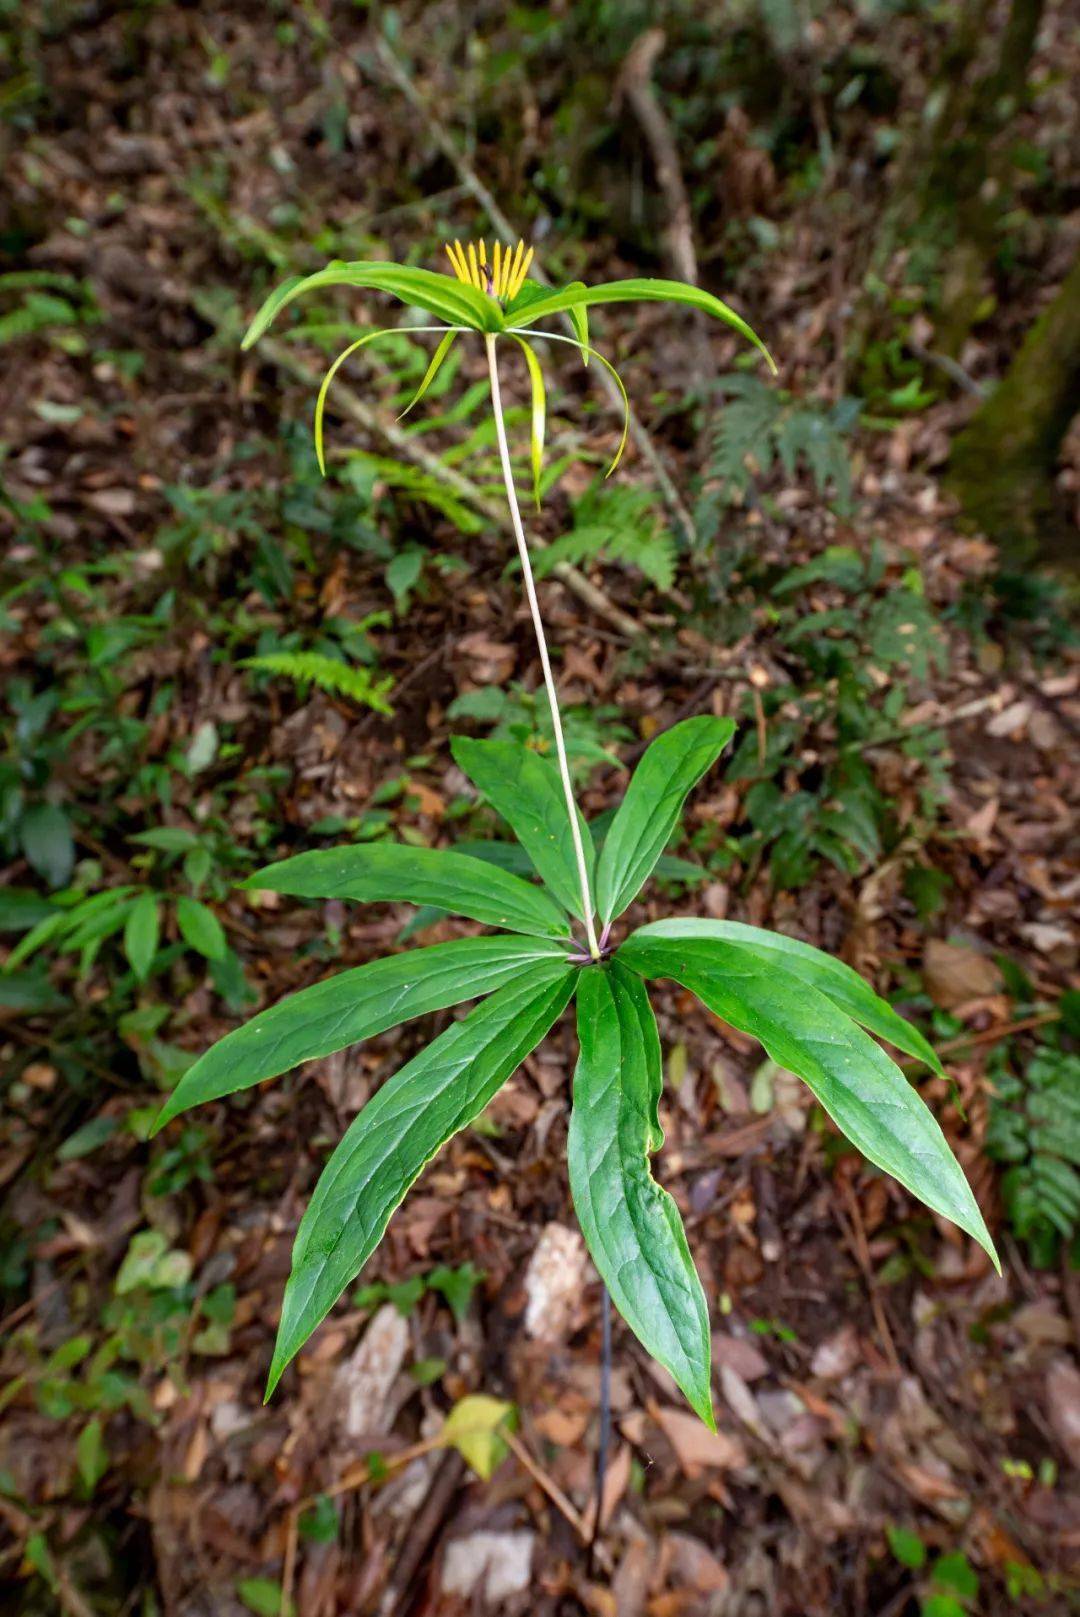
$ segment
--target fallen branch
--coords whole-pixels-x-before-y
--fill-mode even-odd
[[[652,155],[658,186],[667,210],[667,246],[670,259],[678,277],[696,286],[699,280],[697,258],[693,238],[691,207],[682,177],[676,142],[651,80],[654,65],[666,42],[663,28],[650,28],[640,35],[631,47],[616,81],[613,102],[616,112],[625,100],[641,126]]]

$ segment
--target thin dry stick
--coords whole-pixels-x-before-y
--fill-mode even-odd
[[[977,1033],[959,1035],[937,1046],[938,1054],[943,1055],[1002,1041],[1014,1035],[1054,1023],[1061,1020],[1061,1012],[1057,1010],[1047,1010],[1010,1023],[1002,1023]],[[913,1056],[899,1063],[905,1071],[928,1064]]]
[[[842,1187],[852,1225],[851,1240],[855,1257],[863,1273],[869,1293],[875,1321],[891,1368],[896,1375],[901,1375],[902,1369],[893,1338],[881,1300],[874,1272],[863,1222],[856,1195],[850,1184],[845,1181]]]
[[[589,1527],[585,1519],[554,1481],[537,1463],[523,1443],[512,1432],[504,1431],[501,1435],[526,1471],[571,1525],[583,1544],[588,1544],[590,1535]]]
[[[434,142],[457,171],[463,186],[485,212],[506,245],[513,245],[517,236],[495,198],[469,165],[445,127],[432,111],[403,64],[381,35],[375,42],[376,54],[389,77],[423,119]],[[693,519],[646,428],[631,406],[628,414],[630,435],[635,445],[649,465],[665,500],[692,546],[696,541],[696,529]],[[622,411],[623,402],[615,384],[606,373],[600,373],[599,380],[614,406]],[[541,268],[534,266],[531,276],[541,284],[551,285]],[[573,335],[572,323],[563,315],[564,328]]]
[[[693,213],[682,175],[678,145],[652,80],[653,69],[667,41],[663,28],[649,28],[636,39],[627,54],[617,78],[612,102],[616,113],[624,100],[630,106],[642,129],[653,160],[657,186],[666,208],[665,248],[676,277],[692,285],[699,285],[699,271],[693,232]],[[689,368],[694,384],[700,393],[703,405],[698,447],[705,453],[711,431],[711,400],[707,391],[710,372],[705,316],[696,310],[692,319],[698,340],[693,345]]]
[[[366,1460],[351,1468],[337,1483],[315,1495],[309,1495],[297,1501],[290,1511],[286,1529],[286,1540],[279,1606],[279,1617],[283,1616],[290,1609],[298,1548],[298,1531],[300,1518],[305,1511],[315,1505],[320,1497],[333,1498],[363,1485],[371,1479],[371,1468]],[[432,1438],[425,1440],[383,1458],[383,1467],[388,1472],[397,1469],[441,1447],[441,1436],[437,1434]]]

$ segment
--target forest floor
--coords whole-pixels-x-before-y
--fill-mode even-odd
[[[554,172],[575,138],[578,78],[554,49],[492,65],[505,36],[480,34],[472,55],[441,6],[406,15],[400,59],[445,25],[446,63],[406,69],[425,114],[391,78],[362,8],[217,6],[86,6],[54,28],[11,25],[26,85],[6,139],[3,250],[0,279],[0,527],[7,552],[0,655],[10,712],[3,790],[61,807],[11,852],[3,942],[50,911],[48,885],[91,895],[150,882],[162,897],[163,930],[152,970],[136,981],[114,929],[89,954],[40,953],[0,982],[3,1345],[0,1354],[0,1613],[298,1613],[592,1612],[601,1617],[925,1617],[1076,1610],[1080,1515],[1080,1276],[1039,1210],[1028,1224],[1002,1189],[1002,1138],[1029,1172],[1039,1144],[1032,1093],[1076,1084],[1080,663],[1053,583],[999,578],[991,546],[959,528],[935,478],[971,392],[916,364],[859,413],[845,347],[883,184],[866,161],[871,130],[836,113],[834,167],[796,184],[733,117],[693,176],[703,280],[751,319],[781,361],[780,392],[767,393],[730,332],[651,306],[610,312],[594,322],[700,532],[671,562],[672,518],[639,446],[617,476],[630,503],[595,506],[594,473],[618,440],[617,418],[567,352],[552,355],[552,458],[574,457],[536,525],[548,541],[573,527],[581,567],[613,611],[550,578],[541,584],[587,817],[613,806],[641,742],[694,711],[736,715],[737,751],[692,798],[681,871],[629,918],[695,911],[777,927],[837,952],[939,1041],[951,1084],[908,1066],[965,1165],[1004,1257],[1000,1279],[979,1250],[846,1148],[799,1084],[681,991],[659,990],[666,1141],[655,1171],[678,1200],[712,1309],[719,1434],[706,1432],[616,1319],[612,1441],[597,1554],[586,1553],[598,1440],[600,1289],[575,1228],[564,1161],[574,1036],[570,1017],[425,1173],[362,1275],[264,1407],[262,1396],[293,1234],[323,1158],[371,1091],[430,1035],[430,1022],[383,1035],[146,1138],[155,1106],[189,1060],[258,1005],[399,946],[410,911],[307,904],[233,889],[258,863],[350,835],[444,845],[494,829],[451,762],[450,734],[536,729],[537,652],[491,495],[497,477],[480,401],[483,354],[467,351],[427,420],[386,432],[427,355],[414,339],[351,373],[328,416],[331,478],[318,480],[307,433],[326,338],[309,327],[240,354],[242,324],[277,278],[335,257],[402,256],[437,268],[442,237],[493,234],[474,185],[480,173],[558,277],[673,272],[661,249],[641,260],[638,191],[654,206],[646,147],[582,146],[631,222],[552,217]],[[1050,235],[1034,206],[1016,296],[981,327],[963,363],[976,386],[995,378],[1080,234]],[[468,1392],[514,1403],[515,1445],[487,1481],[427,1440]],[[393,713],[240,666],[246,656],[304,648],[389,680]],[[174,902],[191,894],[214,912],[230,946],[215,970],[176,928]],[[1062,90],[1042,104],[1028,139],[1049,149],[1076,106]],[[750,437],[724,439],[714,382],[736,375],[728,407]],[[331,303],[338,319],[380,319],[374,301]],[[432,106],[461,143],[459,162],[440,150]],[[520,438],[527,378],[506,364]],[[418,932],[425,944],[469,930],[443,918]],[[916,95],[928,52],[906,34]],[[1078,49],[1063,20],[1045,56]]]

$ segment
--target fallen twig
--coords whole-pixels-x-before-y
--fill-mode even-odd
[[[1059,1010],[1047,1010],[1013,1022],[999,1024],[977,1033],[958,1035],[937,1046],[938,1054],[943,1056],[967,1049],[1000,1042],[1017,1034],[1054,1023],[1062,1019]],[[927,1064],[914,1057],[903,1060],[900,1064],[905,1071],[919,1068]]]
[[[519,1438],[511,1432],[503,1431],[501,1435],[523,1467],[573,1528],[582,1543],[588,1546],[590,1539],[589,1524],[555,1482],[539,1465]],[[596,1559],[605,1571],[611,1571],[611,1561],[602,1544],[596,1547]]]
[[[862,1217],[855,1192],[849,1182],[844,1181],[842,1188],[852,1226],[849,1231],[841,1214],[839,1222],[863,1275],[869,1293],[872,1311],[887,1359],[895,1375],[901,1375],[902,1369],[886,1314],[881,1300]]]

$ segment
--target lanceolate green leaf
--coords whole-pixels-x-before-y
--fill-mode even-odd
[[[153,891],[144,891],[127,912],[124,929],[124,945],[125,953],[139,983],[145,981],[148,975],[157,951],[160,932],[160,910],[158,896]]]
[[[736,728],[732,719],[703,716],[682,721],[656,738],[647,748],[636,769],[606,837],[597,865],[596,902],[601,920],[606,923],[623,912],[643,886],[663,852],[678,821],[686,797],[714,763]]]
[[[695,993],[713,1012],[738,1029],[759,1039],[774,1060],[804,1080],[838,1127],[870,1161],[891,1174],[920,1199],[974,1237],[998,1265],[996,1254],[975,1198],[932,1113],[892,1060],[826,995],[784,967],[778,950],[769,960],[750,949],[713,939],[661,939],[636,933],[621,948],[617,958],[648,977],[670,977]]]
[[[155,1132],[182,1111],[206,1101],[220,1098],[281,1074],[306,1061],[324,1057],[417,1016],[481,996],[540,969],[549,971],[566,957],[557,944],[516,938],[487,937],[458,940],[382,959],[340,973],[284,999],[225,1036],[202,1055],[180,1080],[156,1119]]]
[[[582,904],[573,841],[564,793],[555,766],[531,750],[512,742],[456,738],[451,742],[454,759],[498,814],[506,820],[529,855],[547,887],[572,914],[580,915]],[[595,855],[587,825],[578,814],[590,882]]]
[[[668,1369],[701,1419],[715,1430],[710,1389],[710,1341],[708,1309],[675,1202],[650,1175],[649,1155],[664,1143],[657,1110],[662,1087],[660,1047],[655,1020],[641,979],[616,963],[580,970],[577,993],[580,1056],[573,1082],[573,1106],[568,1139],[568,1167],[574,1206],[591,1255],[620,1312],[649,1353]]]
[[[526,340],[516,336],[515,340],[521,348],[525,358],[529,374],[531,393],[531,420],[530,453],[534,499],[538,509],[541,502],[541,483],[546,421],[546,390],[540,362]]]
[[[568,924],[546,893],[518,877],[469,856],[451,851],[380,842],[305,853],[258,870],[242,884],[249,889],[265,889],[299,897],[374,902],[386,901],[430,905],[489,925],[544,938],[568,937]]]
[[[587,367],[590,357],[596,359],[613,380],[620,395],[623,407],[623,425],[619,444],[605,472],[605,477],[610,477],[617,467],[625,450],[629,429],[629,401],[625,386],[617,369],[602,353],[576,338],[556,333],[536,331],[529,327],[521,328],[509,328],[509,334],[515,336],[516,340],[524,342],[526,336],[541,337],[548,341],[556,341],[570,345],[582,354],[583,362]],[[535,362],[539,371],[539,361]]]
[[[243,348],[249,348],[261,337],[284,307],[301,294],[332,286],[343,286],[379,290],[394,296],[406,305],[420,308],[451,325],[460,325],[483,331],[498,331],[503,327],[502,313],[498,304],[484,293],[452,278],[432,271],[379,261],[360,261],[351,263],[334,263],[307,277],[293,277],[282,283],[265,301],[253,319],[243,340]]]
[[[326,475],[323,427],[326,402],[330,387],[337,372],[350,356],[371,342],[396,333],[395,328],[377,328],[365,334],[347,346],[335,359],[325,373],[317,397],[314,418],[314,442],[320,473]]]
[[[449,1138],[473,1121],[530,1051],[536,1047],[568,1003],[574,984],[574,969],[545,962],[530,969],[527,978],[508,984],[454,1025],[387,1081],[354,1121],[326,1165],[298,1230],[267,1390],[269,1396],[284,1369],[373,1252],[391,1216],[428,1161]]]
[[[435,350],[418,387],[398,419],[406,416],[424,396],[435,379],[459,334],[456,330],[451,330],[444,335]]]
[[[696,918],[675,919],[646,924],[635,936],[668,941],[712,939],[734,944],[757,955],[765,964],[774,963],[826,995],[862,1027],[924,1063],[942,1077],[944,1070],[933,1048],[918,1029],[901,1017],[888,1003],[877,995],[857,972],[843,962],[800,940],[740,923]]]
[[[523,312],[531,325],[535,320],[581,306],[637,301],[673,302],[695,308],[723,321],[751,342],[763,354],[774,374],[776,366],[765,345],[748,324],[727,305],[708,292],[679,281],[651,278],[630,278],[591,286],[576,282],[554,292],[549,297],[532,300]]]

